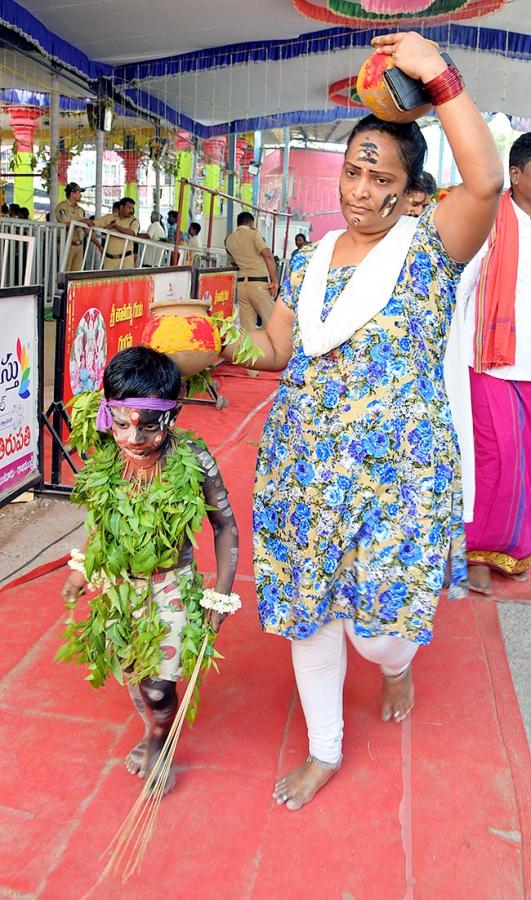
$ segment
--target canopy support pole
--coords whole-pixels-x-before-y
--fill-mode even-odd
[[[281,211],[285,213],[288,207],[289,181],[289,166],[290,144],[290,126],[285,126],[283,130],[284,134],[283,167],[281,205]]]
[[[50,189],[49,200],[50,222],[55,221],[54,216],[56,207],[58,203],[58,171],[60,152],[59,117],[59,80],[56,72],[52,71],[51,79],[50,100],[49,108],[50,116]]]
[[[102,215],[103,197],[103,158],[105,146],[105,133],[98,129],[95,136],[95,152],[96,156],[95,175],[95,213],[96,219]]]
[[[234,213],[234,203],[232,198],[235,193],[236,150],[236,134],[228,134],[228,166],[227,193],[231,198],[227,202],[227,235],[233,231]]]

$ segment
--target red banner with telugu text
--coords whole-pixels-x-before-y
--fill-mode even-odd
[[[206,270],[198,272],[197,287],[197,299],[209,299],[211,302],[211,311],[215,314],[227,318],[233,315],[235,302],[237,271],[226,271]]]
[[[150,275],[142,276],[123,276],[85,280],[70,280],[67,288],[63,388],[63,400],[65,404],[76,394],[86,390],[96,390],[101,387],[104,368],[109,360],[119,351],[127,347],[139,345],[143,331],[149,317],[149,307],[153,299],[153,282]]]

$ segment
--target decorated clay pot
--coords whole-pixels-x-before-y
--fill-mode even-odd
[[[393,67],[394,63],[392,57],[383,53],[373,53],[366,59],[358,73],[356,86],[357,92],[363,104],[376,116],[383,121],[398,122],[404,123],[411,122],[425,114],[431,109],[431,104],[426,104],[407,111],[400,111],[393,100],[383,76],[384,71]]]
[[[211,366],[218,360],[221,347],[221,338],[217,328],[210,319],[207,312],[210,305],[209,301],[190,299],[192,300],[158,301],[150,306],[151,317],[143,331],[142,343],[168,355],[173,359],[184,377],[195,374]]]

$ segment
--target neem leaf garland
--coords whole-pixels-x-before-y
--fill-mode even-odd
[[[88,534],[85,558],[85,572],[88,580],[104,576],[104,587],[89,602],[89,614],[84,620],[76,621],[71,610],[63,637],[65,641],[55,657],[61,661],[73,661],[89,666],[88,680],[95,687],[102,686],[111,673],[122,683],[124,670],[129,680],[136,682],[156,675],[162,658],[161,645],[164,629],[151,598],[151,577],[157,570],[175,568],[183,542],[187,539],[195,546],[195,536],[208,509],[202,490],[204,474],[190,445],[201,441],[190,433],[174,430],[163,470],[150,484],[132,483],[122,478],[123,464],[119,449],[112,438],[95,431],[95,420],[101,393],[77,395],[72,405],[72,443],[81,454],[93,451],[77,478],[71,500],[88,508],[86,527]],[[204,622],[204,612],[200,604],[203,579],[194,566],[178,578],[178,589],[187,612],[187,623],[182,632],[182,675],[188,678],[193,670],[206,632],[209,640],[201,671],[216,665],[215,634]],[[194,721],[199,693],[197,687],[187,714],[189,720]]]

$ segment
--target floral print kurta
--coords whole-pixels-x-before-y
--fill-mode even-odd
[[[444,387],[442,362],[455,301],[455,280],[463,268],[448,257],[434,228],[432,208],[421,218],[393,295],[387,305],[347,341],[324,356],[312,358],[304,354],[297,318],[298,294],[312,250],[312,245],[295,254],[280,297],[295,313],[292,357],[284,373],[265,427],[258,459],[254,503],[254,552],[260,618],[264,630],[293,639],[303,639],[334,618],[351,618],[358,636],[395,635],[426,645],[431,640],[434,614],[448,562],[451,599],[466,594],[466,568],[458,444]],[[323,322],[353,270],[349,267],[330,270],[322,316]]]

